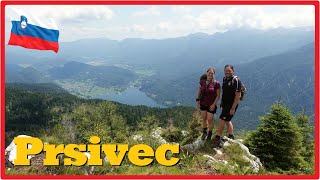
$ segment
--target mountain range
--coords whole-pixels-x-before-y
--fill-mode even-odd
[[[72,42],[61,43],[59,53],[33,51],[11,46],[6,47],[6,82],[22,82],[33,83],[56,82],[79,82],[103,88],[116,87],[127,87],[133,84],[138,85],[140,89],[159,103],[168,106],[184,105],[189,106],[194,106],[196,93],[200,76],[210,67],[214,66],[216,70],[216,80],[222,81],[224,64],[231,64],[235,65],[235,72],[245,84],[248,90],[245,100],[240,105],[235,124],[244,129],[252,129],[259,123],[258,119],[269,107],[274,101],[282,100],[296,113],[304,107],[311,116],[314,112],[314,31],[303,28],[284,29],[280,28],[271,30],[239,29],[213,34],[197,33],[182,37],[166,39],[127,39],[120,41],[105,39],[85,39]]]

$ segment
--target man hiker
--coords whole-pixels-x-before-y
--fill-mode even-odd
[[[217,107],[216,105],[218,100],[220,97],[220,84],[214,77],[215,71],[213,68],[209,68],[206,72],[206,76],[203,75],[200,79],[200,84],[197,95],[198,107],[200,107],[202,119],[202,122],[203,134],[201,138],[203,140],[208,139],[206,140],[211,140],[212,132],[212,131],[214,127],[214,114],[216,113]],[[208,126],[207,124],[209,124],[209,128]]]
[[[221,141],[221,138],[224,128],[225,123],[227,125],[228,133],[229,133],[228,138],[233,139],[234,139],[234,132],[233,125],[231,121],[231,120],[235,113],[236,112],[241,95],[241,80],[234,75],[234,70],[233,66],[229,64],[225,66],[224,70],[224,74],[225,76],[223,80],[222,91],[222,98],[220,106],[222,109],[218,125],[217,133],[213,141],[214,146],[219,146]]]

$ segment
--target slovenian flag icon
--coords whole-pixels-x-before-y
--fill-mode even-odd
[[[50,23],[43,23],[45,24],[39,23],[40,22],[36,19],[27,19],[29,18],[21,14],[20,20],[13,20],[12,23],[12,27],[10,37],[8,44],[11,45],[20,46],[31,49],[46,50],[52,50],[57,53],[59,49],[58,39],[59,37],[59,32],[56,26],[54,25],[50,27]]]

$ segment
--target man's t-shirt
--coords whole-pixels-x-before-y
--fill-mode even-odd
[[[204,81],[200,81],[200,85],[201,91],[204,95],[203,99],[200,101],[200,105],[203,106],[207,106],[207,107],[211,106],[214,102],[216,97],[216,90],[221,88],[219,81],[216,80],[212,80],[207,86],[206,81],[207,80],[202,80]],[[214,82],[215,81],[215,84]]]
[[[232,78],[228,79],[224,78],[222,88],[223,92],[222,93],[222,101],[223,107],[231,107],[234,101],[235,96],[235,92],[241,92],[241,83],[240,79],[231,77]]]

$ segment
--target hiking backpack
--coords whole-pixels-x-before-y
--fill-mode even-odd
[[[240,100],[243,101],[245,94],[246,96],[247,90],[243,82],[241,80],[241,88],[240,93],[241,91]],[[235,79],[239,79],[240,81],[240,78],[236,76],[233,76],[232,83],[233,86]],[[224,79],[225,81],[225,78]]]
[[[245,95],[247,92],[247,90],[245,86],[241,80],[241,88],[240,92],[241,92],[240,98],[241,102],[243,100]],[[237,77],[238,80],[240,78],[236,76],[234,76],[232,82],[233,85],[234,81]]]

